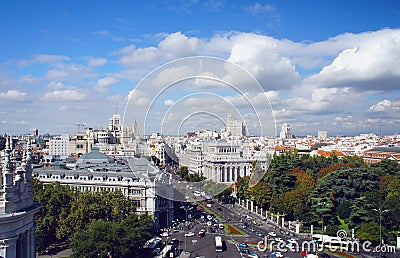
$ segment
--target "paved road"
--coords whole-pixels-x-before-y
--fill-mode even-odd
[[[242,256],[236,246],[236,243],[244,242],[249,243],[256,243],[260,241],[265,241],[265,237],[256,236],[257,232],[262,234],[263,236],[267,236],[269,232],[275,232],[277,236],[268,238],[267,242],[274,245],[271,251],[270,246],[264,250],[258,248],[257,245],[250,245],[248,248],[251,254],[256,254],[260,257],[269,257],[273,250],[281,249],[282,258],[304,258],[299,252],[306,250],[311,240],[306,237],[298,237],[298,249],[293,251],[286,247],[287,240],[293,236],[291,232],[289,236],[275,225],[270,224],[263,220],[258,216],[250,213],[245,209],[229,204],[222,204],[215,202],[209,208],[225,220],[225,223],[229,223],[237,226],[247,235],[243,236],[226,236],[224,231],[217,229],[215,233],[210,231],[206,224],[207,219],[198,219],[190,225],[189,231],[195,233],[195,236],[187,237],[186,248],[189,253],[186,254],[182,252],[181,257],[189,258],[190,257],[203,257],[205,258],[214,257],[218,258],[225,257],[233,258],[246,257],[247,255]],[[225,243],[226,247],[223,253],[216,253],[214,238],[216,235],[220,235]],[[173,234],[170,238],[175,238],[180,240],[180,249],[185,251],[185,241],[184,232]],[[365,254],[359,253],[353,253],[354,256],[363,257],[376,257],[380,254]],[[197,235],[200,229],[206,229],[208,232],[204,238],[198,238]],[[396,257],[395,254],[390,254],[385,257]],[[282,242],[275,240],[276,237],[282,238]],[[249,224],[246,228],[243,228],[243,223]],[[205,201],[202,205],[206,206]]]

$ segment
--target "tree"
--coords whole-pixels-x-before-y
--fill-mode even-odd
[[[109,254],[115,257],[139,257],[141,248],[147,239],[151,237],[153,233],[153,220],[147,215],[143,215],[131,214],[122,221],[107,221],[102,219],[96,220],[92,220],[86,230],[80,230],[74,234],[71,244],[73,252],[73,257],[109,257]]]
[[[70,208],[76,193],[68,187],[60,185],[59,183],[45,185],[36,179],[34,179],[33,184],[34,200],[41,204],[41,210],[35,215],[36,231],[36,236],[35,238],[38,252],[43,252],[49,246],[58,242],[61,240],[66,240],[62,237],[58,237],[57,232],[60,222],[64,215],[69,213]]]
[[[177,175],[180,175],[183,180],[188,174],[188,168],[186,166],[182,166],[177,173],[179,174]]]
[[[249,187],[248,190],[250,198],[255,201],[256,204],[260,206],[264,209],[267,209],[270,203],[272,197],[273,191],[272,187],[264,181],[260,181],[253,187]]]
[[[366,223],[362,223],[360,229],[356,231],[356,237],[361,240],[365,240],[374,241],[375,243],[379,243],[380,241],[380,228],[378,223],[374,222],[370,222]],[[386,234],[386,233],[383,228],[382,230],[382,234]]]

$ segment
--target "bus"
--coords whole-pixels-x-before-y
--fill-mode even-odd
[[[223,250],[222,240],[221,236],[216,236],[215,238],[216,252],[222,252]]]

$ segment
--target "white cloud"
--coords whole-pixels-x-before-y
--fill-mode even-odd
[[[400,70],[398,63],[400,63],[400,35],[399,30],[381,30],[381,31],[365,33],[358,35],[359,42],[349,48],[343,49],[339,55],[334,59],[332,63],[324,67],[321,72],[306,79],[304,83],[314,84],[326,87],[351,87],[363,90],[393,90],[399,88]]]
[[[347,116],[345,117],[335,117],[334,121],[340,121],[338,122],[343,121],[352,121],[353,120],[353,116]]]
[[[392,102],[390,100],[384,99],[386,100],[381,101],[374,105],[369,108],[369,111],[376,112],[381,112],[386,110],[384,109],[390,108],[392,106]]]
[[[60,55],[39,54],[38,54],[36,55],[34,55],[32,59],[26,60],[21,60],[19,63],[20,66],[25,66],[33,64],[49,64],[62,63],[66,61],[69,61],[70,59],[68,56]]]
[[[0,100],[5,101],[23,102],[27,102],[31,101],[30,97],[27,94],[27,93],[16,90],[9,90],[6,92],[0,92]]]
[[[110,77],[106,77],[98,80],[96,86],[95,84],[94,90],[98,91],[102,93],[103,93],[107,92],[112,85],[117,83],[119,80],[115,78]]]
[[[56,91],[49,92],[45,94],[44,94],[43,98],[47,100],[56,101],[81,101],[85,99],[86,99],[86,94],[82,92],[78,92],[77,90],[54,90]]]
[[[175,103],[174,100],[168,99],[164,101],[164,105],[167,106],[171,106]]]
[[[108,60],[105,58],[90,58],[88,61],[88,66],[93,67],[103,66],[103,65],[107,64]]]
[[[267,4],[263,5],[259,3],[253,3],[255,4],[246,7],[245,9],[251,13],[255,15],[257,14],[264,13],[268,13],[272,12],[276,10],[276,8],[272,5]]]
[[[78,82],[82,81],[87,78],[93,77],[93,75],[89,67],[83,65],[77,64],[72,64],[68,65],[60,65],[51,69],[47,71],[45,77],[47,80],[54,81],[78,81]]]

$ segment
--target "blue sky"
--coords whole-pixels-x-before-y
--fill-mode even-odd
[[[117,107],[121,114],[125,106],[127,97],[141,78],[160,65],[176,59],[196,55],[214,56],[226,59],[241,66],[252,74],[261,84],[272,105],[278,127],[283,122],[291,123],[295,135],[316,134],[317,130],[327,130],[332,134],[378,133],[380,125],[383,133],[390,134],[399,131],[400,93],[400,69],[397,65],[400,61],[400,3],[395,1],[179,1],[22,1],[1,1],[0,31],[0,130],[18,133],[30,132],[35,128],[51,133],[75,132],[75,123],[84,123],[90,127],[101,128],[107,126],[107,120]],[[212,120],[198,124],[189,119],[186,130],[205,129],[198,127],[204,126],[214,130]],[[154,88],[136,92],[133,97],[140,95],[143,101]],[[165,109],[176,100],[163,98]],[[220,109],[223,118],[226,111]],[[180,114],[174,114],[177,120]],[[176,94],[177,99],[183,94]],[[237,114],[243,117],[247,114]]]

